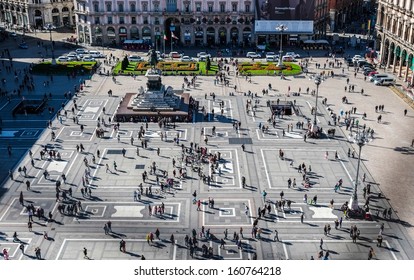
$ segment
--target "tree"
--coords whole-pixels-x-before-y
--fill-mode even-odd
[[[121,63],[121,68],[122,70],[126,70],[129,64],[129,61],[127,56],[125,54],[125,56]]]
[[[211,57],[207,56],[206,61],[206,70],[210,70],[211,66],[211,63],[210,58]]]

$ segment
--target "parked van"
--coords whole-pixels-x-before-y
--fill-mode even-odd
[[[382,86],[387,86],[394,85],[395,83],[395,79],[391,77],[386,77],[388,78],[380,78],[375,80],[374,83],[375,85]]]
[[[369,79],[370,82],[373,82],[377,79],[382,78],[386,78],[391,77],[387,74],[374,74],[376,75],[372,75]]]
[[[89,53],[90,56],[94,58],[103,58],[105,57],[101,52],[93,50],[90,50]]]

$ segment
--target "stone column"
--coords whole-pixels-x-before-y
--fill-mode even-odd
[[[413,86],[414,86],[414,71],[412,71],[411,78],[411,80],[410,85]]]
[[[399,64],[398,73],[398,77],[401,77],[402,69],[404,58],[403,59],[402,55],[400,55]]]
[[[395,49],[394,51],[394,55],[393,62],[392,73],[395,73],[396,69],[397,56],[395,52]]]
[[[382,39],[380,46],[380,58],[381,56],[380,64],[384,64],[385,63],[384,60],[385,51],[385,47],[384,32],[381,37]],[[376,39],[375,41],[377,41]]]
[[[406,71],[404,77],[404,82],[407,82],[408,80],[408,73],[410,69],[409,61],[407,57],[406,64]]]
[[[204,27],[203,30],[203,45],[206,46],[207,46],[207,27]]]
[[[231,40],[231,36],[230,31],[231,29],[226,28],[226,44],[228,44]]]
[[[238,30],[239,31],[238,34],[238,41],[239,45],[241,43],[243,43],[243,28],[239,27]]]
[[[387,59],[386,68],[389,68],[390,66],[392,50],[391,47],[391,43],[388,48],[388,55]]]

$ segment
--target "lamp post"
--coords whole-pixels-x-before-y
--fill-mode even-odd
[[[317,113],[318,97],[319,85],[321,84],[322,80],[320,76],[318,74],[315,78],[314,83],[315,83],[317,88],[316,89],[316,97],[315,102],[314,117],[314,121],[313,123],[315,127],[317,124]]]
[[[368,135],[365,131],[358,131],[355,135],[354,140],[358,146],[359,148],[358,159],[356,177],[354,186],[354,190],[349,202],[348,206],[350,210],[356,211],[359,209],[358,200],[358,194],[357,196],[359,173],[362,147],[368,142]]]
[[[172,54],[173,48],[173,32],[175,31],[175,27],[174,23],[171,23],[170,28],[171,33],[170,36],[170,51]]]
[[[54,43],[52,37],[52,26],[50,25],[49,24],[47,28],[49,31],[50,35],[51,49],[52,55],[52,59],[51,63],[52,65],[56,65],[56,62],[54,54]]]
[[[276,30],[280,32],[280,43],[279,58],[278,67],[283,67],[282,55],[283,51],[282,49],[283,37],[283,32],[287,30],[288,29],[288,27],[282,24],[278,26],[277,25]]]

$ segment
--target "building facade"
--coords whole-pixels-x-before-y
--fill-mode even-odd
[[[75,0],[75,10],[77,22],[77,33],[79,42],[95,45],[119,45],[128,40],[143,41],[160,48],[165,44],[169,45],[172,38],[174,44],[188,46],[194,45],[201,46],[219,45],[226,46],[242,46],[250,43],[253,31],[254,17],[254,0]]]
[[[301,45],[305,40],[312,39],[325,39],[329,22],[329,5],[328,0],[256,0],[256,21],[255,36],[257,45],[280,46],[280,44]],[[275,29],[282,24],[287,29],[281,33]]]
[[[375,28],[377,32],[376,41],[377,49],[379,45],[380,60],[387,68],[392,69],[392,72],[402,78],[411,85],[414,85],[413,67],[414,53],[414,1],[410,0],[379,0],[378,2],[377,19]]]
[[[29,31],[35,28],[39,29],[47,25],[52,25],[56,27],[69,26],[73,26],[75,22],[73,0],[0,0],[0,21],[8,27],[13,29]]]
[[[363,14],[363,6],[364,0],[329,0],[329,28],[331,32],[339,32],[341,31],[348,32],[352,30],[347,30],[347,27],[350,27],[352,23],[356,21],[361,19],[361,15]]]

